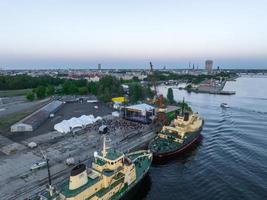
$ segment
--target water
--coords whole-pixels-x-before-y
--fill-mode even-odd
[[[237,95],[229,96],[223,96],[217,95],[186,93],[188,92],[174,89],[174,95],[176,100],[180,100],[184,97],[194,110],[200,113],[205,119],[205,124],[202,132],[203,138],[202,142],[196,146],[193,150],[180,157],[159,165],[153,165],[150,170],[149,175],[144,181],[135,199],[151,199],[155,200],[162,199],[172,200],[227,199],[267,199],[267,77],[258,78],[242,77],[235,82],[228,82],[224,90],[235,90]],[[229,103],[230,109],[223,109],[219,107],[222,102]],[[162,93],[166,94],[167,87],[158,88]]]

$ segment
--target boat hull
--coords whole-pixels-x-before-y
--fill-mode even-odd
[[[199,133],[193,140],[179,148],[173,151],[165,152],[167,153],[157,153],[153,152],[153,161],[155,161],[155,162],[163,160],[169,158],[174,157],[180,155],[185,152],[192,148],[195,144],[201,141],[202,137],[201,133],[200,135]]]
[[[111,198],[111,200],[118,200],[127,199],[131,196],[129,196],[133,191],[138,189],[138,188],[141,184],[143,180],[147,175],[148,173],[153,160],[152,154],[150,158],[149,164],[142,172],[137,178],[135,182],[129,185],[127,189],[123,192],[118,195],[115,195],[117,196]]]
[[[139,187],[141,187],[144,180],[146,176],[149,176],[148,171],[149,170],[147,170],[140,179],[141,180],[139,180],[135,183],[131,185],[130,186],[125,193],[118,198],[118,200],[126,200],[135,199],[135,197],[133,197],[133,194],[137,192],[142,188]]]
[[[157,152],[153,151],[150,149],[153,154],[153,162],[159,162],[166,159],[181,155],[183,153],[192,148],[197,143],[201,141],[202,140],[202,136],[201,133],[204,123],[204,121],[203,120],[202,126],[194,133],[193,133],[195,136],[178,148],[172,151],[162,152]],[[149,146],[151,145],[150,143]]]

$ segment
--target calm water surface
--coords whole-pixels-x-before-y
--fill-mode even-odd
[[[246,77],[241,77],[235,82],[228,82],[224,90],[235,90],[237,95],[227,96],[188,93],[174,88],[174,95],[176,100],[180,100],[184,97],[189,104],[193,107],[194,111],[199,112],[205,120],[205,124],[202,132],[203,138],[202,142],[183,156],[161,164],[152,166],[149,174],[144,181],[135,199],[158,200],[156,199],[180,200],[219,199],[267,199],[267,77],[254,78]],[[219,108],[222,102],[228,103],[232,108],[226,109]],[[158,88],[162,93],[166,94],[167,87]]]

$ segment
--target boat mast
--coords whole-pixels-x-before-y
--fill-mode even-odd
[[[103,142],[103,150],[102,151],[103,157],[105,157],[107,153],[106,150],[106,136],[104,133]]]
[[[185,107],[184,102],[184,98],[183,96],[182,109],[182,117],[184,114],[184,105]]]

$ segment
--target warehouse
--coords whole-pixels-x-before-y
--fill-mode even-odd
[[[49,103],[40,109],[36,111],[30,115],[18,122],[11,126],[11,132],[21,132],[32,131],[36,129],[37,128],[49,118],[50,114],[54,114],[62,105],[63,104],[62,101],[60,101],[56,100]]]

